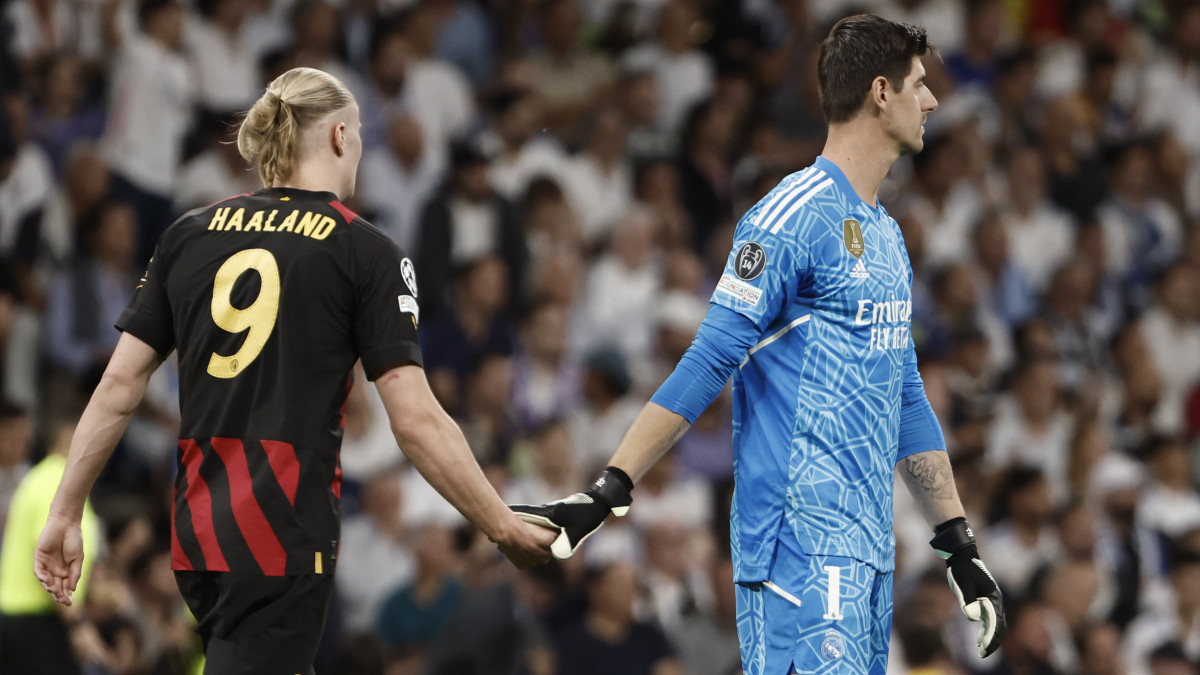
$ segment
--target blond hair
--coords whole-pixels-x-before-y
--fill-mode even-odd
[[[323,71],[306,67],[298,67],[285,72],[270,83],[262,96],[247,112],[238,132],[237,145],[242,157],[256,165],[264,186],[269,187],[278,179],[287,179],[295,169],[298,159],[298,143],[301,132],[319,119],[354,102],[353,96],[343,83],[333,76]]]

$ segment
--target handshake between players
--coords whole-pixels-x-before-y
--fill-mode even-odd
[[[969,621],[981,623],[976,643],[981,657],[989,656],[999,648],[1006,631],[1005,617],[1001,590],[979,556],[973,533],[965,518],[956,518],[936,526],[930,545],[946,563],[948,583]],[[586,539],[597,531],[610,514],[622,517],[628,513],[632,500],[633,481],[623,470],[609,465],[586,491],[543,505],[514,504],[509,506],[522,520],[560,532],[550,549],[554,557],[561,560],[571,557]]]

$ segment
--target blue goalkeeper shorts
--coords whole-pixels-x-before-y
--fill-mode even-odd
[[[777,558],[771,582],[737,585],[738,630],[744,675],[885,675],[892,623],[892,573],[878,571],[861,561],[844,557],[805,555],[789,556],[786,566]]]

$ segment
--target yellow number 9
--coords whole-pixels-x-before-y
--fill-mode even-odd
[[[213,352],[206,371],[214,377],[226,379],[235,377],[259,356],[271,334],[277,319],[281,286],[277,262],[271,252],[264,249],[248,249],[239,252],[227,259],[218,270],[215,277],[211,309],[213,321],[221,329],[234,334],[249,330],[241,349],[228,357]],[[235,282],[248,270],[255,270],[261,279],[258,297],[245,309],[233,307],[231,297]]]

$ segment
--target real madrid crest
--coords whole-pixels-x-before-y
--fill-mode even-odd
[[[845,653],[845,646],[842,637],[838,631],[831,629],[825,632],[823,641],[820,646],[821,655],[828,660],[837,660],[843,657]]]
[[[865,245],[859,220],[847,218],[843,222],[844,238],[844,242],[847,249],[855,258],[860,258],[865,251]]]

